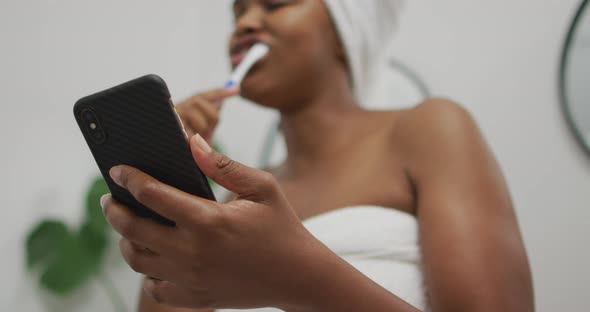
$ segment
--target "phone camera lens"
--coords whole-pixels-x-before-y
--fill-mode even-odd
[[[88,108],[81,112],[82,121],[85,127],[86,132],[89,136],[92,141],[97,144],[103,144],[107,137],[95,113],[92,109]]]
[[[94,114],[89,110],[87,110],[83,112],[83,117],[86,121],[90,122],[94,120]]]
[[[103,136],[102,132],[98,131],[96,133],[95,131],[92,135],[95,139],[100,140],[104,137]]]

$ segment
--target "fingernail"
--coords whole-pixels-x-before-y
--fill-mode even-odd
[[[197,134],[193,137],[198,148],[202,151],[206,153],[211,153],[212,151],[212,150],[208,143],[198,134]]]
[[[107,201],[109,196],[110,196],[110,194],[107,194],[103,195],[100,199],[100,205],[104,213],[105,209],[106,201]]]
[[[110,171],[110,176],[114,182],[120,186],[121,185],[120,181],[121,171],[120,167],[112,167]]]

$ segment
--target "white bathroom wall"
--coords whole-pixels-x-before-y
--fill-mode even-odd
[[[56,1],[29,1],[1,0],[0,7],[0,89],[3,101],[0,107],[1,172],[0,193],[3,202],[0,211],[0,247],[3,257],[0,273],[4,281],[0,294],[0,306],[16,311],[104,311],[111,310],[102,288],[96,282],[63,303],[39,292],[31,275],[25,272],[22,246],[25,232],[44,215],[64,218],[74,225],[80,216],[81,195],[89,178],[96,174],[96,169],[71,115],[71,108],[76,98],[146,73],[157,73],[164,77],[176,99],[222,83],[228,70],[224,55],[226,38],[231,26],[227,1],[193,0],[157,1],[150,0]],[[586,299],[590,281],[590,252],[586,242],[590,232],[590,157],[585,156],[568,131],[560,110],[557,93],[558,64],[562,42],[578,0],[507,0],[485,1],[461,0],[407,1],[400,32],[393,45],[393,54],[419,71],[436,94],[449,96],[462,103],[472,111],[496,153],[509,182],[532,263],[539,311],[581,311],[590,307]],[[233,99],[225,105],[219,136],[231,156],[249,164],[256,164],[262,135],[271,121],[272,113]],[[137,276],[127,270],[114,249],[108,271],[128,305],[137,299]]]

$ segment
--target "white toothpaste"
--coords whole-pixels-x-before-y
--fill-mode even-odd
[[[250,69],[261,59],[267,55],[270,49],[266,44],[261,43],[257,43],[249,50],[243,60],[236,68],[233,72],[229,80],[226,82],[225,87],[228,88],[240,85],[242,81],[245,77]]]

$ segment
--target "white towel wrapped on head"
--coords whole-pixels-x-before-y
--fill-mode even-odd
[[[371,86],[375,68],[382,60],[383,55],[396,29],[403,0],[324,0],[333,20],[346,52],[349,68],[351,72],[354,91],[357,98],[361,102],[366,99]]]

